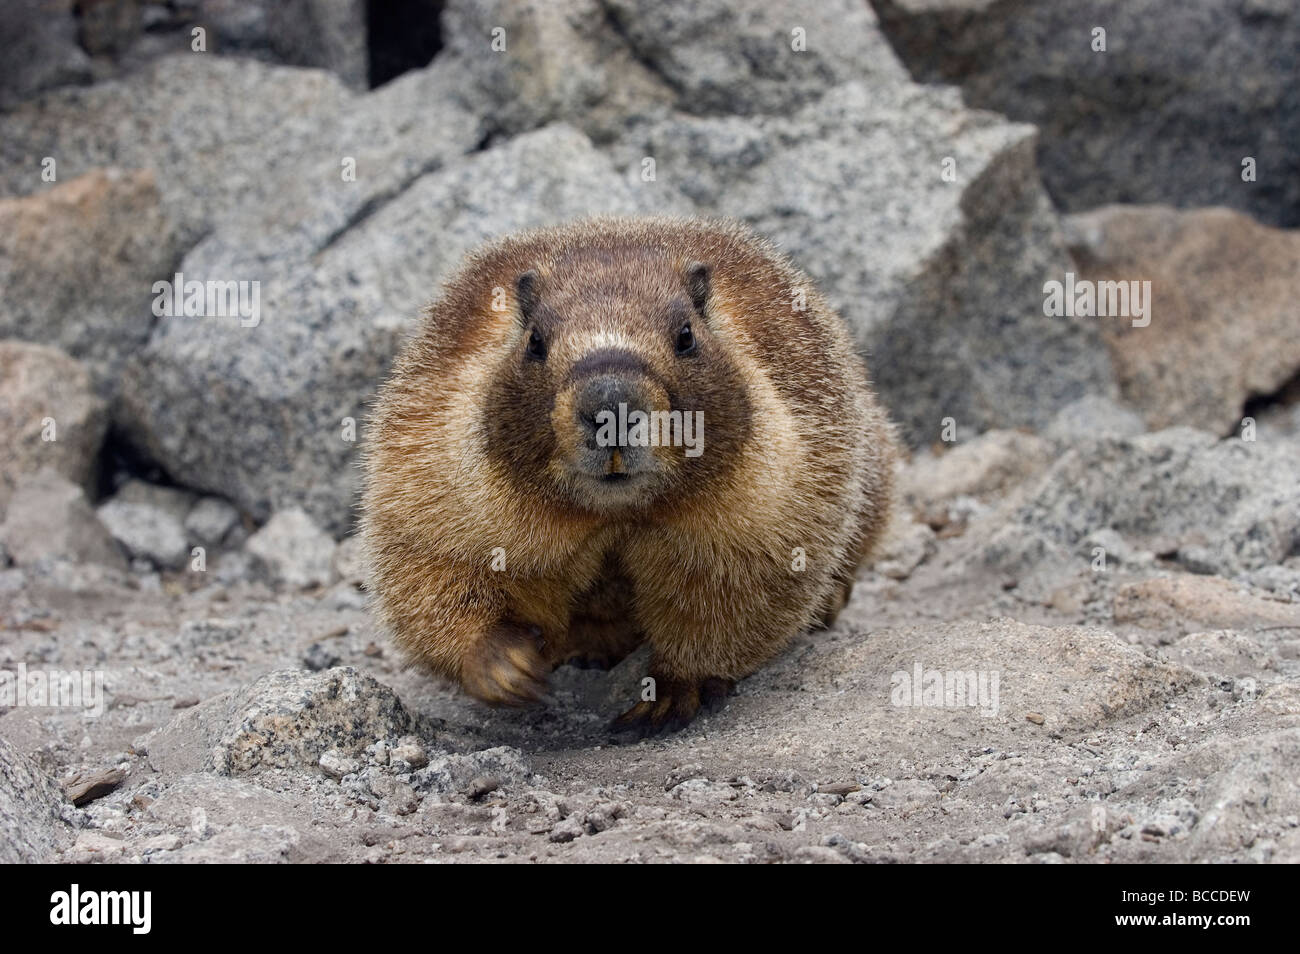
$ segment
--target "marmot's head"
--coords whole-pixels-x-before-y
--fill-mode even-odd
[[[733,465],[749,432],[750,406],[742,370],[731,350],[738,346],[720,322],[710,262],[677,259],[666,250],[647,245],[595,242],[566,248],[512,275],[514,324],[501,341],[490,386],[485,429],[489,456],[512,477],[535,491],[599,513],[634,508],[697,493]]]

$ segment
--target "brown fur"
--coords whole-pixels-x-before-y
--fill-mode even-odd
[[[804,276],[767,244],[739,226],[690,220],[602,218],[515,235],[476,252],[448,283],[380,392],[367,440],[363,531],[378,610],[408,655],[490,703],[525,703],[541,696],[547,671],[569,660],[611,665],[641,642],[650,642],[658,698],[632,707],[622,721],[655,728],[688,721],[697,708],[764,663],[797,633],[832,619],[846,601],[858,565],[880,537],[890,509],[893,438],[845,327]],[[579,445],[573,377],[611,349],[626,357],[647,403],[704,413],[704,454],[689,459],[680,447],[655,447],[644,475],[610,488],[575,468],[572,448]],[[707,297],[698,308],[689,271],[696,262],[707,267]],[[683,322],[690,322],[698,349],[680,357],[673,344]],[[548,349],[542,361],[528,356],[533,331]],[[807,298],[804,311],[791,307],[797,289]],[[504,551],[505,569],[492,569],[497,547]],[[792,570],[799,547],[806,553],[804,570]]]

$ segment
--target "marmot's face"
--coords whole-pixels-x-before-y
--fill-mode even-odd
[[[543,493],[557,495],[586,510],[609,511],[638,507],[700,491],[735,462],[749,429],[749,407],[740,370],[728,349],[735,346],[717,325],[707,263],[674,264],[653,249],[583,249],[521,273],[514,284],[518,319],[503,345],[499,368],[491,385],[487,429],[489,452],[516,479]]]

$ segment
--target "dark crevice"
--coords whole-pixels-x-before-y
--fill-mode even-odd
[[[441,21],[442,0],[368,0],[366,7],[369,72],[368,81],[371,89],[381,86],[408,71],[426,67],[442,47]]]
[[[352,213],[343,224],[326,238],[314,254],[319,255],[331,247],[350,231],[363,223],[390,202],[398,198],[409,189],[424,175],[440,170],[443,164],[441,159],[436,159],[421,166],[408,178],[401,182],[396,188],[379,193],[371,197]]]
[[[673,93],[681,96],[685,93],[680,83],[666,72],[650,55],[635,43],[626,25],[619,17],[618,13],[608,5],[603,4],[605,24],[626,48],[634,60],[667,86]],[[689,102],[684,108],[689,109]]]
[[[1282,410],[1300,403],[1300,371],[1297,371],[1294,375],[1278,388],[1268,394],[1254,395],[1247,400],[1243,409],[1243,417],[1256,418],[1272,410]]]
[[[144,451],[134,444],[115,423],[110,427],[98,456],[95,492],[96,500],[101,500],[112,495],[131,478],[137,478],[148,483],[171,487],[183,487]]]

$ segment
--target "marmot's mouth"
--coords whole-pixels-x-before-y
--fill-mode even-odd
[[[605,483],[615,483],[629,480],[631,475],[625,472],[608,472],[601,477],[601,481]]]

